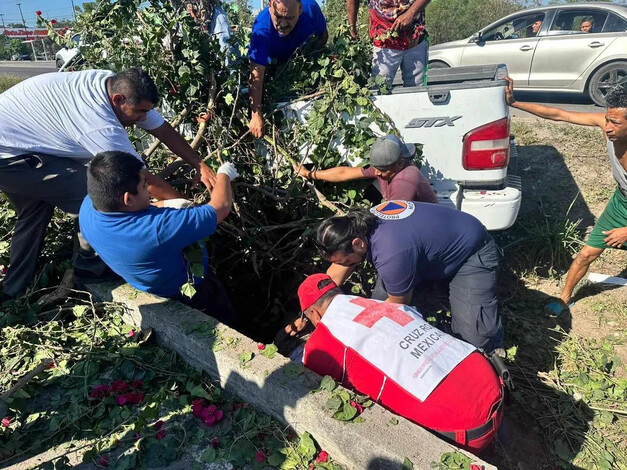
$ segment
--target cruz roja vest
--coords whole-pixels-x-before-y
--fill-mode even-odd
[[[303,359],[304,365],[322,375],[330,375],[345,386],[367,395],[385,407],[431,430],[458,433],[485,425],[493,416],[503,397],[500,379],[487,359],[471,345],[455,338],[430,325],[411,307],[352,296],[339,295],[333,299],[306,345]],[[463,442],[457,439],[458,443],[472,450],[480,450],[493,438],[491,434],[473,443]],[[495,429],[501,419],[494,422]]]

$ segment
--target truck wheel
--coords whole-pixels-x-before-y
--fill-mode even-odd
[[[64,61],[60,58],[56,60],[56,66],[57,70],[61,69],[64,64]]]
[[[451,67],[447,64],[443,62],[439,61],[433,61],[428,64],[429,68],[430,69],[440,69],[449,68]]]
[[[590,97],[596,105],[604,107],[605,105],[605,96],[611,87],[618,83],[622,79],[627,77],[627,61],[618,61],[603,66],[596,71],[591,78],[588,87],[588,93]]]

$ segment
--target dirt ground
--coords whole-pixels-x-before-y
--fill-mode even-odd
[[[534,118],[516,118],[511,122],[518,149],[518,172],[523,182],[523,202],[516,226],[496,236],[505,249],[507,264],[502,286],[503,309],[506,329],[506,348],[518,348],[518,354],[509,367],[515,370],[517,361],[544,355],[544,361],[536,360],[538,364],[555,361],[558,344],[549,351],[539,351],[540,340],[529,337],[539,330],[526,330],[525,325],[544,325],[547,339],[556,323],[572,335],[601,340],[610,339],[623,363],[627,363],[627,289],[605,284],[592,284],[585,280],[580,283],[573,298],[575,302],[567,318],[549,319],[542,311],[542,303],[549,297],[560,293],[570,259],[559,260],[551,270],[549,263],[536,261],[537,249],[561,242],[560,234],[551,238],[547,233],[561,226],[557,221],[579,222],[574,232],[584,239],[617,186],[612,177],[604,135],[600,130],[563,123],[555,123]],[[535,403],[521,403],[518,398],[507,410],[498,443],[482,457],[504,469],[532,469],[567,468],[563,465],[557,465],[549,447],[553,444],[542,431],[543,424],[529,410]],[[592,266],[590,272],[626,277],[627,252],[622,250],[606,250]],[[627,373],[624,366],[617,371],[619,376],[626,377]],[[547,372],[538,367],[537,377]],[[538,348],[532,347],[537,340]]]

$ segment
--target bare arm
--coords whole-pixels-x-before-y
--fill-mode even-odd
[[[323,34],[318,38],[314,44],[315,49],[319,49],[325,46],[327,42],[328,38],[328,30],[325,30]]]
[[[430,0],[416,0],[406,11],[398,16],[392,26],[392,31],[399,31],[406,28],[411,25],[414,20],[420,11],[426,7]]]
[[[388,297],[386,300],[386,302],[394,303],[399,304],[403,304],[407,305],[412,302],[411,301],[413,296],[413,288],[412,290],[405,294],[400,296],[396,296],[389,294],[388,293]]]
[[[568,111],[561,109],[533,103],[522,103],[515,100],[513,93],[513,80],[509,77],[504,77],[508,84],[505,90],[507,104],[513,107],[530,113],[542,118],[557,121],[562,121],[585,126],[596,126],[603,129],[605,124],[605,113],[591,113]]]
[[[308,180],[332,182],[344,182],[359,179],[364,179],[367,177],[363,176],[361,167],[336,167],[324,170],[308,170],[303,167],[302,166],[298,174]]]
[[[228,175],[221,173],[216,176],[215,183],[211,192],[211,199],[208,204],[216,210],[218,222],[219,223],[227,217],[230,212],[232,205],[232,194],[231,181]]]
[[[185,196],[176,190],[165,181],[159,177],[151,173],[147,170],[141,170],[145,173],[146,182],[149,194],[154,198],[158,200],[163,200],[181,198],[185,198]]]
[[[215,179],[215,174],[204,162],[197,153],[189,144],[169,123],[165,122],[164,124],[155,129],[148,131],[151,134],[165,144],[171,151],[197,170],[196,183],[198,178],[207,186],[211,188]]]
[[[358,37],[356,24],[359,6],[359,0],[347,0],[347,14],[348,22],[350,26],[350,34],[353,39],[357,39]]]
[[[347,267],[332,263],[328,269],[326,273],[338,286],[343,284],[353,272],[356,266]]]
[[[263,86],[266,67],[255,63],[251,62],[250,66],[249,89],[249,93],[251,108],[251,120],[249,126],[250,131],[253,136],[259,138],[263,137],[264,133],[264,123],[261,108],[263,92]]]

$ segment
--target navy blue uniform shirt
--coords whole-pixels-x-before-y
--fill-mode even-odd
[[[378,218],[374,231],[368,238],[369,251],[368,258],[374,265],[385,286],[388,294],[400,296],[409,292],[420,282],[426,280],[442,280],[452,278],[469,257],[480,248],[488,237],[486,228],[475,217],[455,209],[436,204],[401,201],[390,201],[372,208],[371,212]]]

